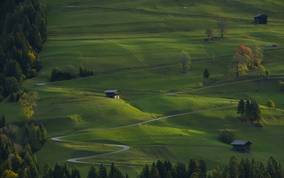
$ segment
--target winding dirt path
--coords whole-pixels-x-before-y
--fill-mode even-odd
[[[203,109],[194,111],[181,113],[164,116],[157,118],[132,124],[110,128],[105,128],[108,129],[116,129],[134,127],[144,125],[162,120],[168,119],[180,116],[188,115],[206,112],[211,111],[215,111],[219,110],[228,109],[235,107],[235,105],[231,105],[234,103],[230,101],[229,105],[211,108],[207,109]],[[128,151],[131,147],[127,145],[115,144],[102,144],[100,145],[114,147],[119,148],[115,151],[113,151],[105,153],[79,157],[71,158],[67,160],[66,161],[70,163],[81,164],[100,164],[102,163],[98,163],[88,162],[87,160],[96,158],[100,158]],[[71,135],[67,135],[58,137],[52,137],[51,140],[55,142],[60,143],[69,142],[76,143],[75,141],[71,141],[63,139],[65,138],[76,135],[77,134],[69,134]],[[131,164],[127,164],[128,166]]]

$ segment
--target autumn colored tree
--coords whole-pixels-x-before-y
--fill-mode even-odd
[[[21,96],[19,101],[24,115],[27,120],[31,120],[31,119],[33,116],[35,112],[35,108],[37,107],[37,103],[38,97],[39,99],[38,93],[34,92],[31,92],[27,93],[23,93],[22,96]]]
[[[239,77],[242,75],[244,75],[251,71],[256,71],[258,75],[262,75],[264,74],[266,70],[264,66],[262,65],[263,55],[262,51],[261,49],[257,47],[253,48],[253,49],[249,47],[244,45],[240,45],[237,49],[234,56],[232,64],[231,72],[236,76],[234,77]]]

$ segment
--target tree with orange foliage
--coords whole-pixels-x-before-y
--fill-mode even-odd
[[[257,47],[253,48],[253,49],[249,47],[244,45],[240,45],[236,51],[234,57],[232,64],[232,73],[237,77],[241,77],[239,76],[244,75],[251,71],[256,71],[258,75],[259,74],[262,75],[265,71],[265,69],[263,65],[262,64],[263,54],[261,49]]]

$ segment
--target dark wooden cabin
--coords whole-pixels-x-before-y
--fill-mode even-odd
[[[117,98],[118,96],[118,91],[116,90],[105,90],[104,92],[106,97],[113,98]]]
[[[264,14],[260,14],[254,17],[254,23],[257,24],[267,24],[268,20],[268,16]]]
[[[250,148],[252,144],[252,142],[243,140],[235,140],[230,144],[233,146],[232,150],[240,152],[250,152]]]

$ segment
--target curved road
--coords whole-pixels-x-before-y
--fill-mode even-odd
[[[164,116],[157,118],[132,124],[127,125],[123,126],[120,126],[112,128],[106,128],[109,129],[114,129],[125,128],[134,127],[147,124],[158,121],[172,118],[176,117],[181,116],[199,113],[205,112],[212,111],[227,109],[235,107],[236,106],[219,106],[221,107],[216,107],[208,109],[205,109],[188,112],[181,113]],[[102,144],[103,146],[107,146],[114,147],[118,148],[118,150],[100,154],[94,154],[96,155],[77,157],[68,159],[67,162],[71,163],[82,164],[102,164],[100,163],[94,163],[86,161],[86,160],[91,159],[112,155],[124,152],[129,150],[130,148],[131,147],[127,145],[115,144]],[[70,136],[74,136],[76,134],[69,134],[71,135],[67,135],[58,137],[52,137],[51,140],[58,143],[71,142],[66,140],[63,139]],[[233,104],[233,102],[229,103],[232,104]],[[72,142],[75,143],[73,140]]]
[[[166,116],[162,116],[158,118],[150,119],[152,120],[143,121],[136,123],[123,126],[120,126],[112,128],[105,128],[108,129],[114,129],[125,128],[134,127],[147,124],[158,121],[172,118],[176,117],[181,116],[199,113],[211,111],[221,110],[224,109],[232,108],[235,106],[222,106],[220,107],[214,107],[214,108],[198,110],[194,111],[175,114],[170,115]],[[68,159],[67,162],[71,163],[82,164],[102,164],[100,163],[92,163],[85,160],[96,158],[112,155],[124,152],[129,150],[130,146],[126,145],[116,144],[103,144],[101,145],[107,146],[114,147],[118,148],[118,150],[105,153],[88,156],[77,157]],[[247,80],[242,80],[229,82],[221,83],[215,85],[202,87],[194,89],[192,90],[195,91],[201,91],[201,90],[213,88],[222,86],[235,84],[239,83],[243,83],[262,80],[264,79],[245,79]],[[67,135],[58,137],[52,137],[51,140],[55,142],[61,143],[66,142],[71,142],[69,141],[63,139],[66,138],[70,136],[74,136],[76,134],[69,134],[71,135]],[[283,75],[277,75],[276,76],[272,76],[268,79],[283,79]],[[176,94],[187,93],[185,92],[176,92]],[[229,103],[233,105],[233,102]],[[73,140],[72,142],[75,143]]]

